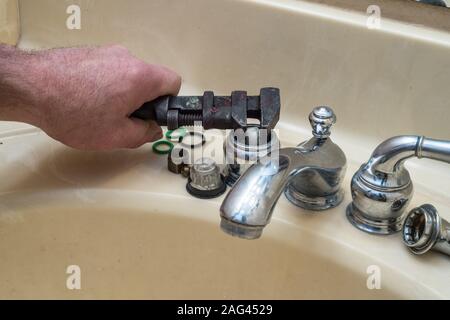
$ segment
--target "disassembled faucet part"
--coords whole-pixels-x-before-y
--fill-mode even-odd
[[[226,184],[225,184],[219,168],[216,164],[214,160],[209,158],[201,158],[196,161],[192,167],[190,171],[190,176],[187,183],[186,188],[189,193],[194,196],[198,198],[205,199],[209,199],[217,197],[223,194],[226,190]]]
[[[183,148],[178,147],[174,147],[174,148],[170,154],[169,152],[168,159],[168,170],[173,173],[178,174],[180,174],[186,177],[189,175],[185,173],[189,173],[190,167],[190,163],[192,163],[190,154],[188,150]]]
[[[183,127],[180,127],[174,130],[168,130],[165,134],[165,136],[169,141],[174,142],[180,142],[182,141],[184,136],[188,133],[187,129]]]
[[[296,205],[307,208],[322,210],[337,206],[342,199],[342,183],[346,168],[346,158],[343,152],[329,137],[329,127],[336,120],[330,107],[320,107],[313,110],[311,117],[314,131],[317,135],[296,147],[282,148],[270,154],[259,162],[251,166],[241,177],[227,195],[221,206],[221,227],[223,231],[231,235],[247,239],[256,239],[260,237],[265,227],[270,221],[275,206],[283,191],[287,190],[288,199]],[[317,114],[322,116],[316,119]]]
[[[378,146],[367,163],[363,164],[353,177],[351,183],[351,192],[353,201],[347,208],[347,217],[354,226],[363,231],[375,234],[391,234],[401,230],[405,216],[404,212],[413,195],[413,186],[408,170],[403,166],[406,160],[413,157],[432,159],[450,163],[450,141],[430,139],[422,136],[398,136],[387,140]]]
[[[164,96],[145,104],[130,116],[145,120],[154,120],[161,126],[167,126],[169,130],[173,130],[182,126],[192,126],[197,122],[201,122],[204,129],[232,129],[245,128],[249,126],[248,119],[258,119],[260,128],[269,129],[273,129],[279,120],[280,112],[280,91],[276,88],[261,88],[259,96],[247,96],[247,91],[236,91],[232,92],[231,96],[214,96],[214,92],[206,91],[203,96]]]
[[[154,143],[153,142],[152,148],[153,152],[160,155],[170,154],[173,148],[174,148],[174,144],[172,142],[164,140],[160,140]]]
[[[280,147],[280,143],[277,135],[275,131],[260,128],[256,126],[252,126],[245,129],[240,129],[230,132],[224,143],[224,152],[227,165],[225,169],[226,176],[225,180],[228,186],[233,186],[234,184],[245,171],[253,164],[264,158],[272,151],[278,150]]]
[[[197,131],[189,131],[180,141],[182,146],[186,148],[193,149],[194,149],[203,145],[206,143],[206,139],[205,135],[201,132]]]
[[[425,204],[410,211],[405,220],[402,231],[403,235],[403,241],[414,254],[420,255],[432,250],[438,251],[450,256],[450,223],[440,217],[435,207],[429,204]]]

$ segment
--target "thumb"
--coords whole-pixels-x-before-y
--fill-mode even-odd
[[[116,132],[117,136],[114,142],[116,148],[137,148],[141,146],[146,143],[154,141],[160,139],[162,136],[162,131],[160,127],[153,121],[145,121],[138,119],[133,118],[129,118],[124,121],[121,125]]]

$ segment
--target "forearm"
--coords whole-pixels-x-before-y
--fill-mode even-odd
[[[39,125],[40,112],[38,107],[37,100],[38,93],[36,89],[35,83],[40,80],[36,75],[33,68],[36,64],[37,56],[33,54],[22,51],[11,46],[0,44],[0,120],[25,122],[35,125]]]

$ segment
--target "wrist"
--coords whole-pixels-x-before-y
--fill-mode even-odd
[[[39,59],[36,54],[28,53],[10,46],[0,45],[0,120],[25,122],[36,126],[40,126],[43,113],[39,107],[39,99],[38,84],[40,80],[35,71]]]

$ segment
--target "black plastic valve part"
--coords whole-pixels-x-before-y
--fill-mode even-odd
[[[259,121],[259,127],[265,129],[273,129],[279,120],[280,112],[280,90],[277,88],[261,88],[259,96],[247,96],[247,91],[233,91],[231,96],[214,96],[214,92],[206,91],[203,96],[166,96],[160,97],[153,101],[146,103],[130,116],[145,120],[154,120],[161,126],[167,126],[169,130],[173,130],[183,126],[192,126],[200,121],[204,129],[230,129],[247,128],[250,124],[247,119],[255,119]]]
[[[208,190],[204,190],[195,188],[191,183],[192,182],[191,178],[188,178],[188,181],[186,185],[186,189],[188,193],[197,198],[202,199],[212,199],[221,196],[226,191],[227,185],[225,184],[223,176],[221,176],[221,180],[222,182],[216,189]]]

